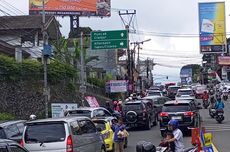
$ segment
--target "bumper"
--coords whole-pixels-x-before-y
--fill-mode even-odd
[[[181,131],[186,130],[190,130],[194,128],[194,125],[192,124],[184,124],[186,125],[182,124],[184,125],[179,125],[179,129],[183,130]],[[168,127],[167,129],[167,126],[160,126],[160,131],[167,131]]]

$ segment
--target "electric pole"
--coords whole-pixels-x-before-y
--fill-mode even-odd
[[[125,27],[125,28],[128,32],[128,41],[129,39],[130,27],[133,20],[134,15],[136,15],[136,10],[127,10],[125,11],[119,11],[119,15]],[[132,64],[133,66],[133,60],[132,56],[133,56],[129,46],[129,40],[128,43],[127,53],[128,57],[128,67],[127,67],[129,82],[131,81],[132,87],[133,85],[133,69]],[[125,16],[128,17],[128,22],[126,21],[125,20],[124,16],[125,18]],[[133,89],[132,90],[133,92]]]
[[[81,76],[80,83],[80,91],[82,96],[82,100],[81,103],[84,108],[84,101],[86,90],[85,74],[85,66],[84,55],[83,51],[84,53],[83,47],[84,43],[83,45],[83,32],[81,32],[80,39],[81,55],[80,53],[81,61],[80,76]]]
[[[43,27],[42,31],[43,39],[43,55],[44,71],[44,89],[43,87],[44,94],[43,92],[45,99],[45,117],[48,118],[48,106],[50,91],[48,88],[47,75],[47,64],[49,56],[47,52],[47,47],[45,46],[48,46],[48,37],[45,27],[45,21],[46,23],[45,14],[45,0],[42,1],[43,6],[42,15],[42,22],[43,26],[41,27]]]

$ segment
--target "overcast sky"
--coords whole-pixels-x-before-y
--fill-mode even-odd
[[[198,2],[214,2],[209,0],[204,0],[200,1],[196,0],[112,0],[112,16],[109,18],[97,18],[93,17],[89,18],[80,18],[80,26],[88,26],[95,30],[117,30],[125,28],[118,14],[117,10],[122,9],[135,9],[137,13],[134,19],[135,30],[140,31],[145,34],[132,34],[130,37],[132,41],[142,41],[151,38],[151,41],[144,43],[141,52],[141,59],[145,59],[148,57],[152,59],[160,65],[155,66],[153,73],[156,75],[168,75],[170,80],[166,80],[163,76],[156,76],[156,81],[172,81],[179,80],[179,71],[181,66],[192,63],[199,64],[201,63],[201,56],[199,53],[199,41],[198,37],[173,37],[172,34],[199,34],[198,23]],[[3,11],[4,9],[1,5],[5,5],[3,1],[6,1],[26,14],[28,14],[28,0],[0,0],[0,7]],[[62,34],[67,36],[69,31],[69,17],[58,18],[62,26]],[[230,15],[230,0],[219,0],[221,1],[225,1],[226,19],[227,32],[230,32]],[[169,33],[167,37],[157,36],[160,33]]]

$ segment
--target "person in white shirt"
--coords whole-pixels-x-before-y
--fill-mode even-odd
[[[167,142],[174,142],[175,146],[175,152],[183,152],[184,147],[183,140],[183,134],[179,128],[178,129],[178,124],[179,124],[178,120],[170,120],[168,123],[168,129],[171,130],[174,136],[175,137],[166,141]]]

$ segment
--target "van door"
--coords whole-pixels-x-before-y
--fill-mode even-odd
[[[100,136],[97,135],[99,134],[97,134],[95,125],[89,120],[81,120],[80,119],[79,124],[81,131],[81,136],[80,136],[84,141],[85,145],[83,146],[87,148],[84,148],[88,150],[87,152],[91,152],[95,151],[94,152],[98,151],[98,140],[100,140]]]

